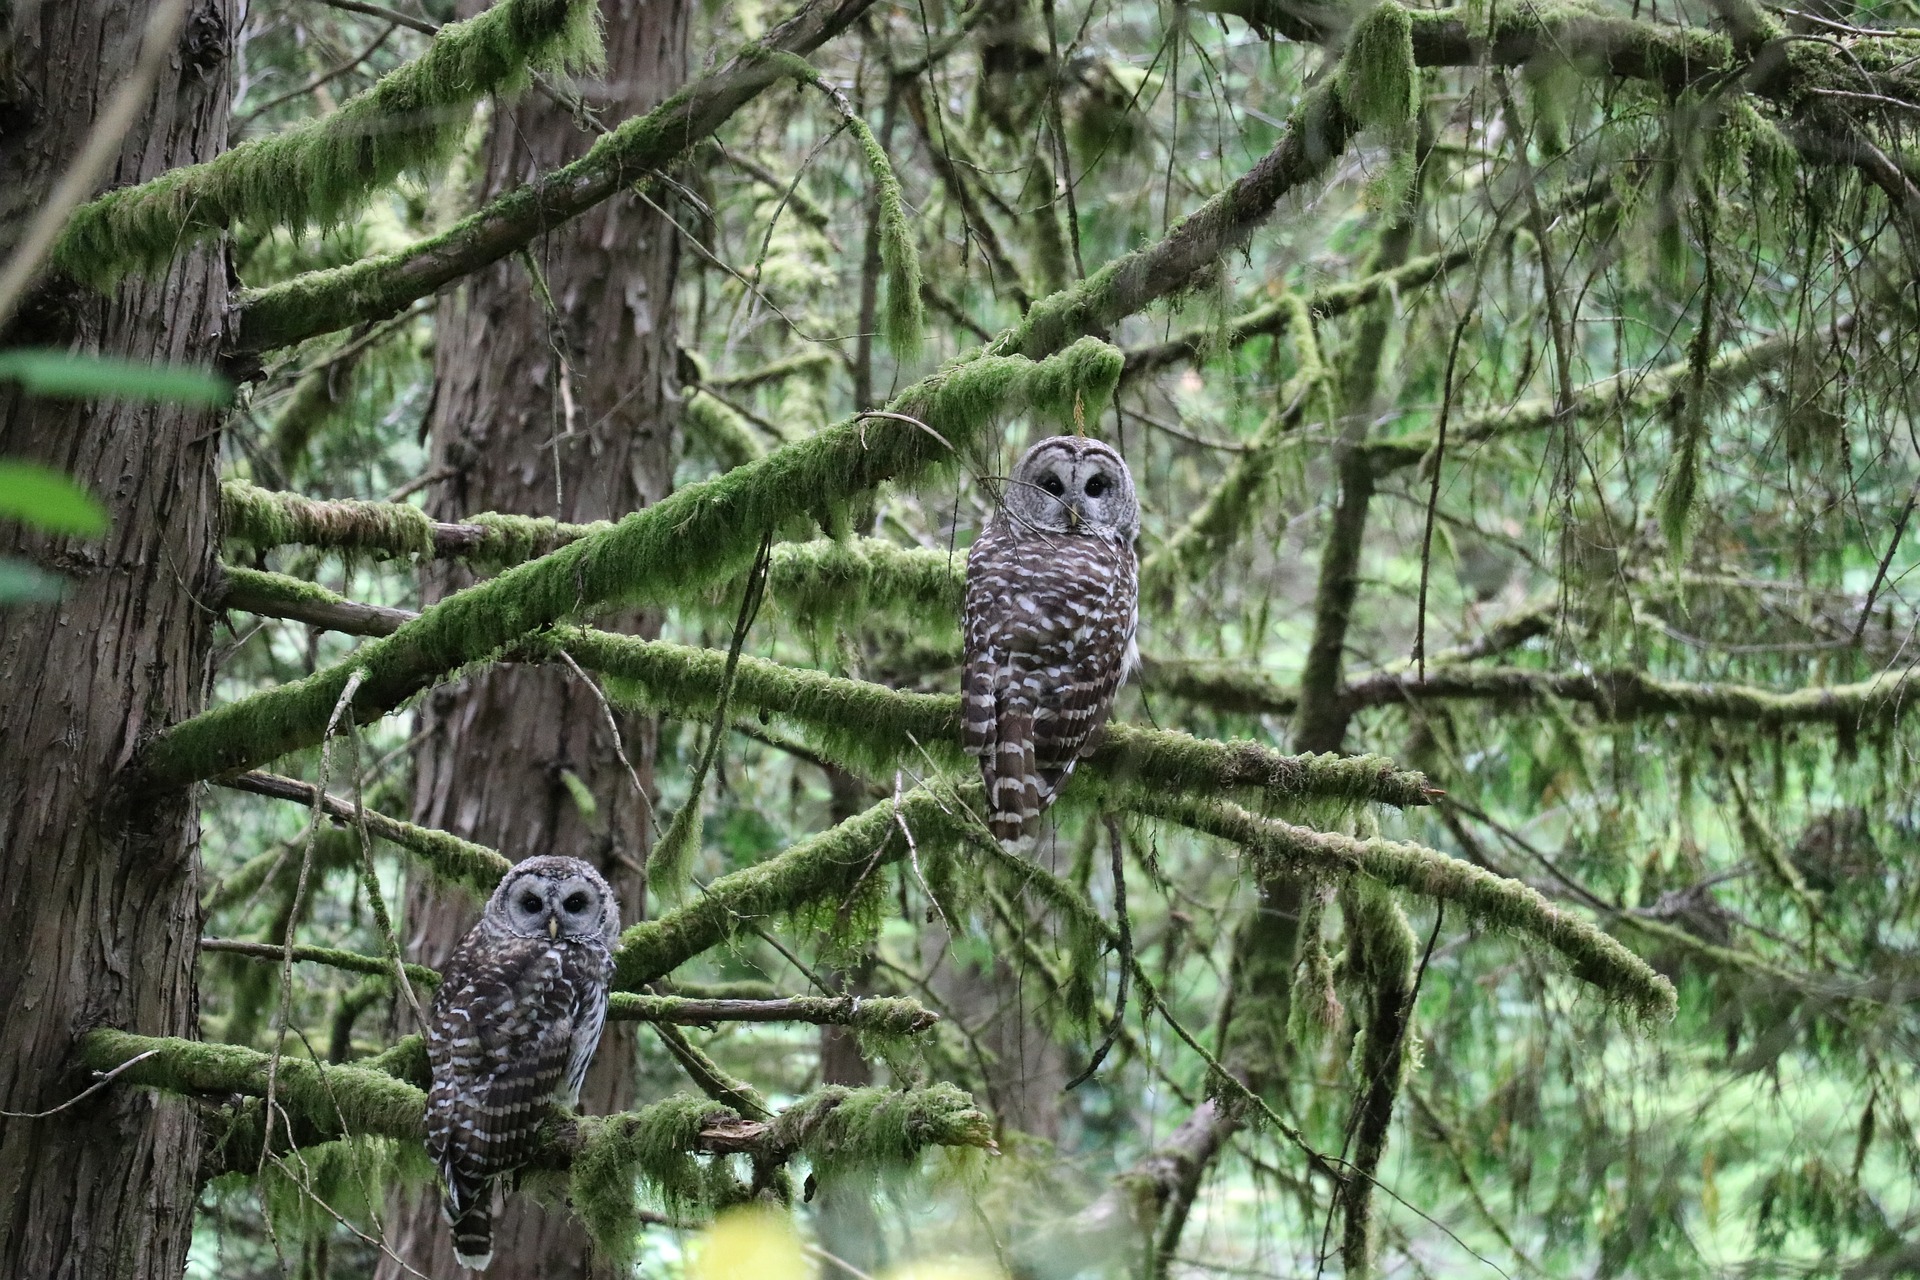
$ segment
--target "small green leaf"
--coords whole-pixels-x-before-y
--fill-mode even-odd
[[[58,600],[64,592],[65,580],[30,563],[9,557],[0,557],[0,606],[28,603],[40,603]]]
[[[50,397],[87,399],[100,398],[221,405],[231,402],[232,389],[227,380],[209,371],[41,349],[0,350],[0,379],[17,381],[31,394]]]
[[[12,517],[32,526],[54,532],[86,536],[99,536],[107,530],[108,519],[104,508],[87,490],[62,473],[35,463],[0,460],[0,517]]]

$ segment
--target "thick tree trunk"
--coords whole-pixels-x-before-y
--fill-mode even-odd
[[[429,511],[449,519],[489,510],[584,521],[619,516],[663,498],[671,484],[675,416],[673,296],[678,248],[674,228],[637,198],[612,199],[532,246],[538,280],[522,260],[507,260],[473,277],[439,308],[432,466],[451,473],[430,490]],[[592,687],[564,668],[504,665],[436,693],[423,712],[424,739],[416,755],[415,820],[497,847],[515,860],[539,854],[576,855],[600,866],[619,892],[625,922],[645,912],[644,863],[651,836],[647,801],[636,793]],[[608,50],[607,91],[589,97],[612,121],[641,111],[667,97],[684,80],[687,10],[683,1],[610,0],[603,6]],[[568,113],[541,96],[529,95],[497,116],[488,141],[483,199],[579,156],[592,141]],[[516,1194],[495,1217],[494,1275],[560,1277],[595,1274],[588,1238],[566,1209]],[[427,1275],[455,1275],[450,1240],[433,1194],[409,1197],[388,1223],[397,1256]],[[409,949],[422,962],[440,964],[476,916],[474,905],[421,887],[408,897]],[[604,1112],[632,1102],[632,1029],[611,1027],[581,1097],[583,1111]],[[652,788],[653,730],[648,721],[622,716],[624,750],[646,788]],[[430,582],[430,596],[464,585],[464,576]],[[405,1274],[386,1258],[380,1277]]]
[[[77,1033],[105,1024],[156,1036],[195,1034],[196,818],[190,794],[130,797],[118,783],[143,735],[200,710],[208,688],[211,615],[194,602],[210,582],[216,552],[218,414],[204,409],[26,398],[0,383],[0,456],[32,459],[77,477],[107,504],[112,526],[103,541],[45,537],[0,520],[0,551],[70,576],[66,599],[0,613],[0,999],[7,1039],[0,1061],[0,1110],[44,1112],[86,1087],[70,1056]],[[183,1271],[193,1218],[199,1126],[187,1103],[140,1091],[112,1089],[44,1119],[0,1119],[0,1276],[176,1278]],[[101,107],[133,66],[150,6],[142,0],[45,0],[0,11],[0,255],[4,255],[82,145]],[[111,299],[53,286],[33,294],[0,343],[46,345],[150,361],[206,365],[218,340],[228,289],[219,256],[195,252],[162,278],[130,281]],[[126,185],[217,154],[225,145],[232,10],[227,0],[197,0],[171,59],[121,149],[109,183]]]

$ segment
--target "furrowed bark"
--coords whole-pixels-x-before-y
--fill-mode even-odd
[[[429,472],[444,477],[429,488],[425,514],[443,525],[464,511],[485,510],[521,517],[558,545],[608,520],[656,504],[671,489],[676,435],[674,294],[680,243],[672,224],[645,202],[611,188],[569,212],[546,205],[547,223],[519,258],[468,263],[460,289],[442,298],[437,315]],[[571,855],[595,865],[614,888],[625,921],[647,913],[646,859],[652,834],[651,792],[655,726],[645,717],[608,713],[597,690],[562,664],[489,666],[434,691],[419,711],[413,802],[415,823],[500,850],[512,861],[539,854]],[[538,188],[543,175],[588,166],[608,142],[590,143],[568,109],[531,96],[497,113],[488,137],[478,202]],[[617,0],[604,6],[607,81],[651,108],[685,82],[690,6],[680,0]],[[584,1278],[615,1275],[575,1217],[531,1197],[514,1197],[494,1222],[494,1261],[502,1273]],[[402,1280],[405,1264],[431,1275],[452,1275],[456,1266],[434,1188],[422,1193],[397,1192],[388,1219],[397,1257],[382,1259],[376,1278]],[[473,921],[472,901],[417,875],[408,877],[409,958],[439,967]],[[631,1027],[611,1027],[594,1059],[580,1100],[587,1113],[622,1111],[632,1104],[635,1038]],[[422,571],[423,599],[430,604],[476,580],[465,564],[436,560]],[[680,148],[725,118],[719,113],[675,140]],[[645,632],[657,619],[628,616],[620,621]],[[601,171],[632,176],[629,158]]]
[[[39,462],[74,477],[105,502],[112,526],[102,541],[38,533],[0,520],[0,550],[69,577],[63,600],[7,607],[0,631],[0,1000],[8,1049],[0,1058],[0,1110],[34,1113],[61,1105],[86,1086],[75,1038],[107,1021],[163,1036],[192,1034],[196,1018],[197,822],[188,792],[131,802],[118,784],[143,737],[202,708],[208,687],[212,618],[196,603],[216,569],[220,413],[199,406],[28,398],[15,383],[0,382],[0,455]],[[194,1210],[198,1122],[184,1102],[119,1093],[38,1119],[0,1119],[0,1276],[175,1280],[184,1269]],[[68,0],[8,8],[0,24],[8,81],[8,124],[0,145],[0,255],[10,252],[138,57],[150,6],[128,0]],[[143,361],[205,367],[213,358],[226,307],[226,275],[218,255],[193,252],[162,276],[129,283],[112,297],[73,292],[56,281],[28,294],[0,343],[44,345]],[[110,182],[126,184],[214,156],[225,146],[234,8],[227,0],[196,0],[150,96],[118,150]]]

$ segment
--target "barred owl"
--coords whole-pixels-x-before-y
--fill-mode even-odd
[[[1088,438],[1059,436],[1038,442],[1021,458],[1007,484],[1000,511],[972,547],[968,559],[964,615],[964,747],[980,760],[992,830],[1006,848],[1017,849],[1036,837],[1040,818],[1108,715],[1115,693],[1135,663],[1138,505],[1128,465],[1113,448]]]
[[[591,865],[574,858],[540,855],[517,864],[496,888],[480,920],[454,950],[432,1003],[426,1040],[432,1078],[426,1108],[427,1148],[446,1186],[444,1208],[461,1266],[481,1270],[491,1261],[492,1181],[526,1162],[536,1133],[551,1104],[574,1106],[603,1029],[613,968],[611,949],[619,932],[618,904],[609,885]]]

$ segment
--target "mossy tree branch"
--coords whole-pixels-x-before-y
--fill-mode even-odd
[[[963,1092],[947,1084],[927,1089],[822,1090],[802,1099],[769,1122],[747,1120],[704,1099],[694,1104],[698,1114],[667,1149],[645,1141],[663,1115],[687,1109],[687,1099],[671,1099],[637,1111],[604,1117],[557,1116],[546,1124],[530,1169],[561,1172],[581,1161],[617,1165],[631,1176],[656,1177],[662,1162],[695,1154],[746,1154],[771,1165],[805,1152],[817,1167],[876,1161],[903,1161],[932,1145],[992,1148],[991,1125]],[[424,1139],[425,1093],[413,1084],[364,1065],[325,1065],[284,1054],[274,1069],[277,1149],[285,1150],[287,1132],[298,1147],[356,1134],[418,1143]],[[119,1083],[225,1103],[266,1097],[271,1056],[249,1048],[104,1030],[90,1032],[79,1043],[82,1064],[101,1073],[123,1067]],[[213,1173],[255,1168],[260,1158],[258,1104],[229,1107],[229,1131],[215,1140],[214,1151],[228,1156]],[[241,1132],[255,1139],[250,1145],[237,1140]]]
[[[474,18],[441,27],[426,52],[331,112],[274,136],[239,144],[210,162],[171,170],[148,182],[110,192],[75,212],[53,253],[57,267],[103,288],[129,271],[157,269],[198,241],[242,222],[257,231],[329,226],[356,212],[403,172],[436,167],[450,155],[465,132],[472,105],[488,94],[517,91],[534,71],[577,69],[597,64],[601,55],[596,5],[587,0],[503,0]]]
[[[256,765],[318,740],[351,677],[361,675],[351,712],[364,724],[452,672],[557,621],[617,602],[630,605],[669,600],[742,572],[757,553],[761,532],[838,508],[888,481],[909,482],[957,461],[954,451],[971,446],[1000,415],[1026,410],[1067,424],[1077,404],[1102,404],[1111,394],[1120,370],[1118,350],[1088,338],[1042,362],[1017,356],[983,357],[949,366],[901,393],[892,409],[904,417],[842,423],[713,480],[688,486],[644,511],[442,600],[389,636],[364,646],[345,661],[297,681],[207,712],[161,733],[143,751],[137,769],[145,786],[170,787]]]
[[[350,825],[364,818],[369,832],[411,852],[442,882],[464,887],[485,897],[511,866],[510,860],[494,850],[443,831],[404,822],[363,806],[359,811],[347,800],[320,792],[313,784],[264,772],[255,771],[222,780],[222,785],[238,790],[312,807],[317,801],[323,813],[339,823]]]
[[[773,1023],[786,1022],[844,1026],[882,1036],[904,1036],[927,1031],[941,1018],[911,999],[898,997],[804,996],[764,999],[711,998],[620,992],[613,995],[608,1014],[611,1019],[698,1026],[727,1022]],[[293,960],[378,977],[392,977],[392,962],[385,958],[332,948],[301,945],[292,949]],[[276,944],[224,938],[201,938],[201,951],[234,954],[278,964],[285,958],[286,948]],[[439,972],[425,965],[407,964],[408,980],[424,988],[436,988],[442,980]]]
[[[385,318],[454,281],[503,258],[663,166],[712,133],[758,93],[789,76],[786,70],[766,57],[770,51],[805,56],[848,27],[871,6],[873,0],[811,0],[755,44],[644,115],[626,121],[598,140],[582,158],[500,197],[441,234],[406,249],[330,270],[313,272],[268,289],[242,293],[231,327],[234,353],[259,353],[349,326]]]
[[[1320,832],[1256,815],[1228,802],[1199,801],[1142,790],[1130,796],[1130,806],[1144,815],[1164,819],[1239,845],[1258,874],[1363,875],[1377,882],[1460,907],[1471,920],[1526,936],[1559,952],[1574,975],[1648,1020],[1669,1018],[1677,1001],[1672,984],[1611,936],[1560,909],[1525,884],[1500,877],[1477,866],[1418,845]]]

